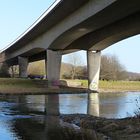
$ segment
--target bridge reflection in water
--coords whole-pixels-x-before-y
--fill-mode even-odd
[[[88,101],[87,114],[88,114],[96,116],[100,116],[100,108],[99,101],[99,97],[98,93],[92,93],[88,95]]]
[[[72,140],[70,139],[77,140],[86,140],[94,138],[96,138],[96,134],[93,130],[89,130],[81,129],[78,126],[64,122],[60,119],[60,107],[64,105],[61,104],[60,106],[60,102],[59,95],[60,97],[64,95],[62,95],[54,94],[56,95],[36,96],[37,97],[31,95],[25,96],[18,96],[16,99],[16,106],[12,106],[12,110],[16,110],[21,116],[18,116],[20,117],[12,119],[14,120],[11,129],[12,127],[12,132],[14,132],[20,139],[29,140],[27,139],[34,140]],[[80,100],[77,102],[81,102],[80,98],[84,96],[79,97],[79,98],[75,96],[76,100]],[[76,104],[72,105],[75,106]]]
[[[9,132],[9,137],[5,140],[13,140],[17,139],[22,140],[62,140],[66,140],[73,139],[80,140],[84,137],[86,139],[91,139],[88,137],[96,137],[96,133],[93,131],[82,129],[74,125],[63,122],[60,118],[60,114],[68,114],[79,113],[88,114],[96,116],[111,117],[115,116],[119,117],[119,113],[125,112],[125,110],[131,110],[131,108],[135,109],[136,106],[134,101],[139,97],[140,99],[140,94],[136,93],[130,94],[125,93],[117,94],[107,94],[109,93],[101,94],[97,94],[93,93],[89,94],[83,93],[85,94],[65,94],[43,95],[39,95],[13,96],[0,96],[0,103],[1,107],[0,118],[0,130],[3,130],[2,133],[0,131],[0,139],[3,139],[3,136],[8,136]]]

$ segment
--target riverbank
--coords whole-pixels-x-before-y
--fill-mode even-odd
[[[129,140],[139,140],[140,136],[140,117],[134,117],[122,119],[109,119],[82,114],[74,114],[72,115],[60,115],[60,117],[63,121],[68,123],[70,124],[74,124],[79,127],[86,133],[89,134],[85,136],[95,135],[94,140],[107,140],[105,139],[122,140],[126,139]],[[21,79],[7,79],[4,78],[0,79],[0,93],[5,94],[41,94],[60,93],[58,92],[67,93],[76,93],[81,92],[86,93],[88,89],[84,88],[75,88],[73,87],[71,88],[63,86],[59,88],[58,87],[52,88],[48,88],[47,85],[47,80],[41,80]],[[119,83],[114,82],[115,86],[113,85],[116,92],[115,85],[118,89],[120,85],[121,91],[122,91],[121,85],[123,88],[126,87],[123,82],[117,82]],[[109,83],[112,85],[112,82],[108,83],[110,82],[105,83],[105,81],[103,81],[104,88],[107,89],[109,88],[109,90],[113,88],[107,87]],[[132,85],[135,86],[136,82],[130,83],[127,83],[128,88],[131,84],[131,90],[132,88],[133,90]],[[139,83],[138,83],[137,88],[138,90],[139,84]],[[87,140],[89,139],[91,138],[87,138]],[[84,87],[83,84],[82,87]],[[64,130],[66,130],[65,127]]]
[[[129,91],[133,92],[133,91],[135,92],[140,91],[140,81],[104,81],[100,80],[99,83],[99,92],[131,92]],[[68,80],[66,81],[71,83],[73,82],[77,82],[81,83],[81,87],[86,88],[88,87],[88,81],[86,80]]]
[[[140,81],[100,81],[99,86],[99,90],[100,88],[99,92],[128,92],[132,91],[130,92],[136,91],[140,91]]]
[[[48,88],[48,81],[46,80],[42,80],[38,79],[34,80],[30,79],[12,78],[0,78],[0,94],[5,94],[3,95],[8,94],[6,95],[11,94],[13,95],[14,94],[16,95],[21,94],[25,95],[30,94],[38,95],[49,94],[66,93],[70,94],[68,93],[87,93],[89,89],[80,87],[79,88],[63,86],[59,87],[58,86],[54,87]]]
[[[49,88],[48,87],[48,81],[46,80],[41,80],[39,79],[35,80],[30,79],[12,78],[0,78],[0,94],[40,94],[59,93],[85,93],[90,92],[87,88],[88,83],[87,80],[62,80],[60,85]],[[121,92],[136,91],[140,91],[140,82],[138,81],[100,81],[99,86],[99,92]]]
[[[92,135],[92,139],[94,136],[94,140],[139,140],[140,136],[140,118],[136,117],[127,118],[123,119],[109,119],[97,117],[89,115],[81,114],[74,114],[70,115],[62,115],[60,118],[65,122],[76,125],[77,126],[81,128],[79,129],[84,129],[84,132],[87,132],[89,137],[89,135]]]

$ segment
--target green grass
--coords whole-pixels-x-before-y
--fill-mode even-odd
[[[140,82],[138,81],[100,81],[99,86],[100,89],[108,90],[108,89],[112,90],[125,91],[125,90],[128,91],[140,91]]]
[[[47,89],[45,88],[42,85],[41,87],[40,83],[45,80],[33,80],[29,79],[13,78],[0,78],[0,92],[17,92],[24,91],[22,92],[35,91],[43,91]],[[115,92],[116,91],[122,92],[125,91],[140,91],[140,82],[138,81],[99,81],[99,91]],[[88,81],[86,80],[65,80],[68,81],[72,81],[81,82],[83,87],[87,88],[88,86]]]
[[[83,87],[88,87],[88,81],[86,80],[78,80],[80,79],[72,80],[70,79],[65,81],[72,81],[81,82]]]
[[[31,80],[26,79],[14,78],[0,78],[0,87],[3,86],[16,86],[20,87],[18,86],[26,87],[30,87],[34,85],[35,85],[33,81]]]
[[[41,80],[36,80],[37,81],[39,82],[37,84],[37,82],[35,82],[35,80],[34,80],[29,79],[13,78],[0,78],[0,93],[13,93],[28,92],[33,92],[31,91],[36,92],[44,91],[45,89],[45,88],[38,84],[39,83],[40,83],[40,81],[43,81]]]
[[[99,89],[102,91],[140,91],[140,81],[99,81]],[[81,82],[83,87],[88,87],[88,81],[86,80],[69,80],[72,81],[76,81]]]

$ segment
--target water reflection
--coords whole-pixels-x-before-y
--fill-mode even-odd
[[[100,116],[100,103],[99,94],[97,93],[92,93],[88,95],[88,103],[87,114],[93,115],[96,116]]]
[[[14,112],[16,116],[19,114],[21,114],[17,117],[13,117],[13,122],[11,127],[10,128],[12,133],[16,134],[17,137],[15,137],[19,139],[30,140],[72,140],[70,139],[77,140],[88,140],[89,138],[94,136],[95,138],[95,134],[93,133],[89,133],[89,132],[80,129],[80,128],[62,121],[59,116],[60,115],[59,108],[59,95],[53,95],[49,96],[44,96],[44,102],[45,110],[41,112],[37,107],[37,110],[35,111],[36,104],[34,100],[30,100],[30,102],[28,102],[29,100],[29,96],[25,96],[24,100],[23,98],[22,100],[22,96],[19,96],[17,100],[18,103],[15,105],[11,107],[11,111],[17,110],[16,111],[18,112]],[[30,95],[31,99],[34,99],[31,97]],[[35,106],[33,105],[34,103],[35,105]],[[14,114],[11,115],[14,116]],[[87,132],[88,133],[88,137],[87,134]],[[18,102],[21,101],[20,103]],[[26,108],[26,113],[25,111]]]
[[[82,140],[91,140],[95,138],[96,136],[91,129],[90,131],[92,131],[92,133],[87,132],[87,129],[85,132],[84,129],[81,129],[77,126],[75,126],[71,124],[64,122],[60,119],[59,114],[60,114],[59,110],[59,95],[53,95],[51,96],[46,96],[45,99],[45,106],[46,110],[45,113],[45,120],[44,124],[45,128],[45,139],[50,140]]]
[[[121,107],[121,103],[119,103],[122,97],[122,96],[118,96],[117,94],[113,95],[109,94],[103,95],[105,94],[103,94],[93,93],[89,94],[88,107],[88,114],[96,116],[104,117],[109,118],[116,118],[121,116],[117,116],[119,115],[117,114],[122,115],[118,112],[120,107]],[[123,96],[124,102],[125,102],[125,96]],[[125,103],[123,104],[125,105]]]
[[[136,92],[128,92],[126,93],[113,93],[115,94],[110,93],[106,93],[94,94],[96,93],[89,94],[89,101],[88,110],[88,114],[96,116],[104,117],[109,118],[121,118],[133,116],[136,114],[134,113],[138,108],[136,101],[136,99],[140,99],[140,93]]]
[[[87,114],[88,97],[88,94],[87,94],[83,93],[85,94],[63,94],[65,95],[60,94],[59,96],[60,104],[59,103],[60,109],[60,113],[63,114],[67,114],[82,113]]]
[[[0,96],[0,139],[5,140],[57,140],[69,140],[70,138],[78,140],[85,138],[85,131],[81,130],[77,127],[63,122],[59,117],[60,114],[66,114],[81,113],[111,118],[116,117],[114,118],[121,117],[127,117],[129,114],[134,115],[134,111],[137,109],[136,102],[137,97],[140,99],[140,93],[125,93],[107,94],[109,93],[101,94],[94,94],[96,93],[88,94],[74,94],[56,95],[58,94],[47,96],[49,95],[40,95],[32,96],[34,95],[20,96]],[[87,136],[96,137],[94,133],[87,133],[91,134]]]

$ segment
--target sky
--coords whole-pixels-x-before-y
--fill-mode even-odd
[[[36,21],[55,0],[0,0],[1,4],[0,5],[0,51],[13,41],[20,35]],[[102,54],[116,55],[118,58],[121,64],[123,64],[128,71],[140,73],[140,35],[138,35],[121,41],[113,45],[102,51]],[[81,60],[85,65],[86,63],[86,53],[85,51],[81,51],[77,53],[76,52],[77,56],[80,56]],[[69,61],[69,55],[65,55],[63,58],[64,63]]]
[[[48,8],[55,0],[0,0],[0,38],[0,50],[5,47],[18,37],[20,35],[40,17]]]
[[[120,63],[124,66],[127,71],[133,72],[140,73],[140,35],[135,35],[137,36],[133,36],[129,38],[123,40],[112,45],[105,49],[101,52],[103,56],[104,55],[115,55],[118,59]],[[82,59],[84,65],[85,63],[86,65],[86,51],[79,51],[81,52],[76,52],[75,54],[77,57]],[[70,61],[70,57],[73,57],[73,54],[69,54],[65,56],[64,56],[63,60],[64,62],[68,62]]]

